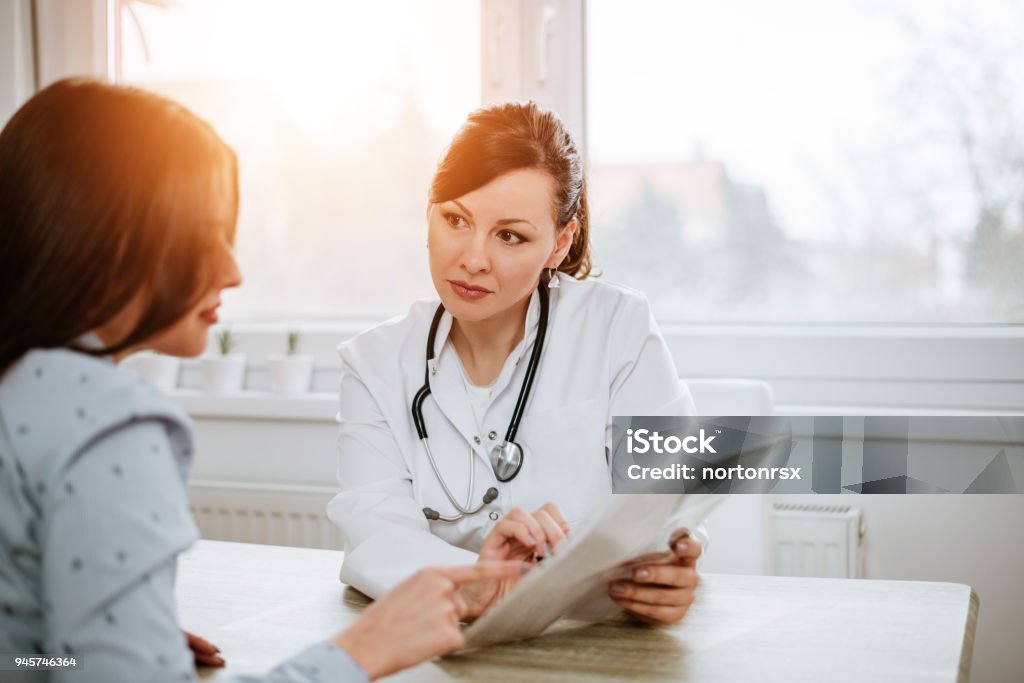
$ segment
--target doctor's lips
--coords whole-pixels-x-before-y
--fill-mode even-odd
[[[462,281],[454,280],[448,280],[450,285],[455,294],[464,299],[473,301],[482,299],[493,292],[485,288]]]

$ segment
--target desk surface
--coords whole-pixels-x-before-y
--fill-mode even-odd
[[[900,681],[967,681],[979,602],[969,586],[943,583],[704,575],[694,604],[681,624],[668,628],[649,628],[623,620],[576,628],[559,627],[540,638],[429,662],[387,679],[397,681],[489,681],[541,683],[545,681]],[[205,541],[181,557],[177,592],[181,625],[219,645],[232,673],[261,673],[314,641],[326,639],[352,622],[367,601],[363,596],[337,582],[341,552]],[[205,670],[204,678],[217,680],[218,670]]]

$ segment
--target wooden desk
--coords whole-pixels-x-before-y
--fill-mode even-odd
[[[485,681],[489,683],[563,681],[905,681],[967,681],[979,601],[967,585],[939,583],[704,575],[695,603],[682,623],[671,628],[647,628],[623,620],[579,628],[561,629],[537,639],[426,663],[388,679],[398,681]],[[181,558],[177,591],[181,624],[219,645],[228,663],[227,673],[261,673],[307,645],[332,635],[354,621],[367,599],[337,582],[341,552],[204,541]],[[218,670],[203,670],[204,678],[218,679]]]

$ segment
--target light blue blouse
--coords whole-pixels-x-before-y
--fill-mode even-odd
[[[105,360],[66,350],[36,350],[21,358],[0,380],[0,653],[74,656],[82,668],[69,671],[0,671],[3,681],[64,681],[105,683],[196,680],[193,659],[177,621],[173,592],[177,556],[198,537],[187,503],[186,482],[194,450],[190,420],[148,384]],[[344,651],[329,643],[318,643],[281,664],[264,677],[245,676],[229,679],[238,683],[366,681],[367,675]]]

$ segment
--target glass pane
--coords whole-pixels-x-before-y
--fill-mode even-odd
[[[680,2],[591,0],[587,5],[587,138],[596,259],[609,279],[623,281],[647,292],[662,320],[841,322],[1019,322],[1024,320],[1024,46],[1024,2],[1004,0],[819,0]]]
[[[225,296],[225,315],[228,319],[363,316],[378,318],[402,312],[413,298],[432,293],[425,257],[427,187],[435,165],[452,134],[480,101],[479,0],[341,2],[336,0],[259,1],[253,0],[187,0],[171,3],[127,2],[121,20],[123,82],[147,87],[180,101],[211,122],[240,156],[241,206],[236,251],[246,284]]]

